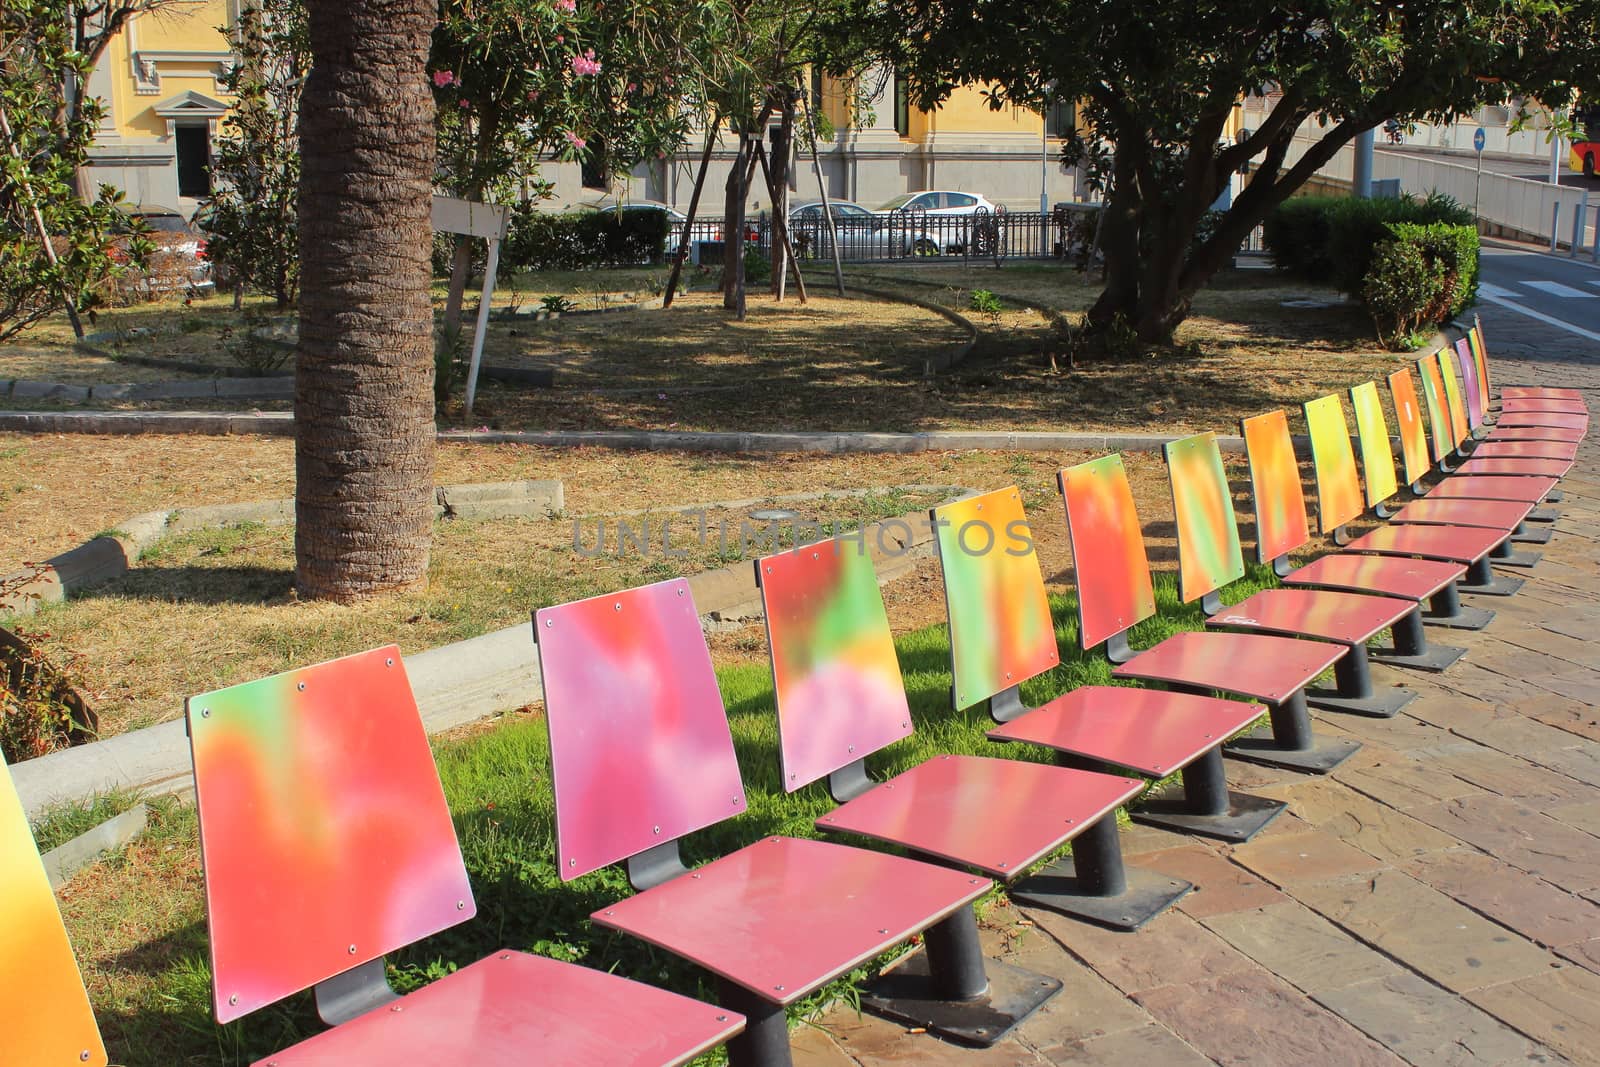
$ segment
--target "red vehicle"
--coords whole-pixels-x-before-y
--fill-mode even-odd
[[[1576,109],[1574,116],[1576,128],[1569,158],[1570,169],[1581,172],[1587,178],[1594,178],[1600,159],[1600,106]]]

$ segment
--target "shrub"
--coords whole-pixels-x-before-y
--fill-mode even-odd
[[[1441,291],[1424,314],[1424,322],[1442,325],[1476,303],[1479,267],[1479,237],[1473,225],[1394,223],[1389,228],[1395,240],[1416,246],[1430,263],[1439,267],[1442,273]]]
[[[1372,315],[1381,340],[1393,350],[1405,351],[1415,347],[1416,336],[1445,289],[1445,273],[1442,265],[1428,256],[1419,242],[1396,238],[1378,246],[1371,259],[1371,264],[1362,285],[1362,299]]]
[[[66,680],[64,672],[46,658],[27,638],[37,639],[46,635],[15,634],[0,628],[0,752],[8,764],[30,759],[69,745],[78,737],[93,733],[93,717],[86,704]]]
[[[1410,195],[1387,199],[1311,197],[1296,198],[1279,205],[1264,222],[1264,240],[1279,269],[1306,282],[1332,286],[1353,297],[1360,298],[1376,247],[1392,237],[1392,224],[1445,225],[1475,228],[1472,213],[1448,196],[1436,193],[1420,199]]]
[[[540,212],[525,204],[515,208],[501,255],[510,270],[578,269],[662,262],[669,225],[664,210],[592,211],[558,214]]]

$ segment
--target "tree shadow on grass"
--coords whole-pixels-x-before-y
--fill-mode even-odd
[[[252,566],[179,566],[169,567],[144,565],[135,568],[120,578],[74,594],[74,599],[108,598],[152,600],[175,604],[222,605],[268,605],[287,601],[294,584],[294,572],[289,569]]]

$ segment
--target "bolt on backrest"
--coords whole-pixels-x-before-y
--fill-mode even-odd
[[[1356,421],[1366,496],[1365,501],[1369,508],[1376,508],[1398,493],[1398,486],[1393,451],[1386,421],[1376,384],[1370,381],[1351,387],[1350,396]]]
[[[1363,514],[1365,508],[1347,423],[1339,398],[1334,394],[1306,402],[1303,406],[1310,436],[1317,489],[1319,528],[1323,534],[1338,538],[1336,531]]]
[[[1241,427],[1250,469],[1257,530],[1257,560],[1264,564],[1275,563],[1304,546],[1311,537],[1300,469],[1284,410],[1277,410],[1241,420]]]
[[[1048,598],[1018,488],[1008,487],[930,509],[946,593],[953,675],[952,701],[958,710],[988,699],[1060,664]]]
[[[1213,604],[1213,593],[1244,576],[1244,562],[1230,489],[1214,433],[1208,432],[1166,443],[1164,449],[1176,523],[1179,557],[1180,597],[1185,603],[1201,598],[1209,615],[1220,609],[1220,600]]]
[[[0,885],[5,886],[0,896],[0,995],[7,1006],[5,1023],[0,1029],[0,1063],[22,1066],[82,1064],[105,1067],[108,1059],[63,921],[27,819],[9,772],[0,760]]]
[[[189,698],[187,707],[206,888],[217,1019],[226,1023],[298,991],[375,963],[381,989],[383,955],[473,917],[476,910],[450,813],[398,647],[390,646]]]
[[[565,881],[676,842],[680,837],[745,811],[746,801],[730,730],[693,597],[685,579],[672,580],[539,610],[534,617],[549,729],[560,877]]]
[[[1446,407],[1444,384],[1437,360],[1425,357],[1416,361],[1415,365],[1423,385],[1423,394],[1428,417],[1429,429],[1434,463],[1442,463],[1455,448]]]
[[[913,732],[908,703],[884,603],[871,556],[860,543],[834,539],[757,559],[755,568],[765,611],[779,727],[780,757],[785,791],[791,792],[853,764]]]
[[[1156,613],[1152,581],[1141,527],[1122,460],[1117,453],[1059,471],[1058,482],[1063,498],[1078,587],[1081,646],[1086,649],[1111,640],[1114,646],[1124,646],[1128,629]]]
[[[1398,424],[1405,480],[1409,485],[1417,486],[1431,467],[1426,432],[1423,426],[1420,407],[1414,383],[1408,370],[1403,368],[1388,375],[1387,380]]]

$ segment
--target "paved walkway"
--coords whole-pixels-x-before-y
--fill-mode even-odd
[[[1568,479],[1556,534],[1521,594],[1487,603],[1499,616],[1483,633],[1448,632],[1447,643],[1469,646],[1468,658],[1440,676],[1375,669],[1379,682],[1404,682],[1422,696],[1388,722],[1318,712],[1318,730],[1360,738],[1365,748],[1326,779],[1228,763],[1232,786],[1287,799],[1291,810],[1253,841],[1235,848],[1139,827],[1122,835],[1131,863],[1190,879],[1200,888],[1134,935],[1106,932],[1041,911],[998,908],[987,931],[992,951],[1065,980],[1065,991],[1002,1044],[983,1052],[958,1048],[842,1008],[796,1039],[802,1067],[860,1067],[896,1063],[1000,1067],[1069,1064],[1600,1064],[1600,642],[1600,444],[1591,437]],[[1600,346],[1496,308],[1483,318],[1499,382],[1534,382],[1584,388],[1591,408],[1600,411]]]

